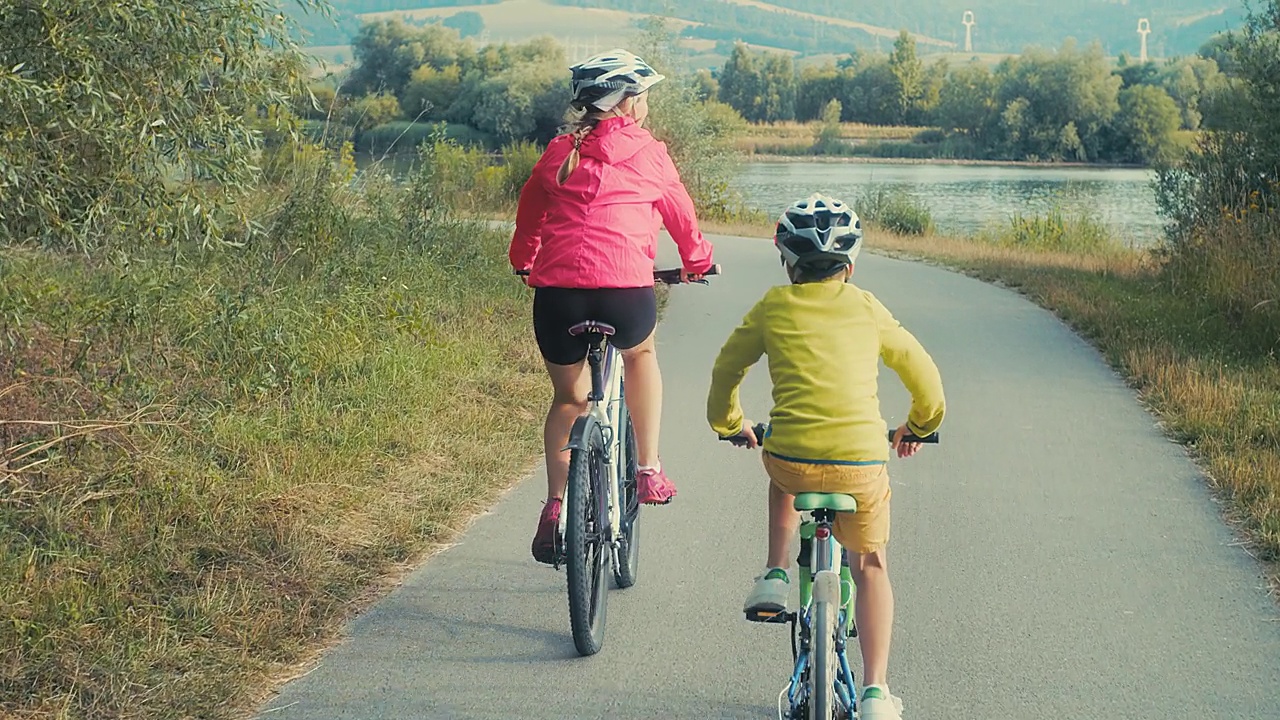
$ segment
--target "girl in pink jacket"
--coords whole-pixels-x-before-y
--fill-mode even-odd
[[[657,318],[653,272],[658,232],[664,224],[678,245],[686,279],[697,279],[712,267],[712,247],[698,229],[694,206],[664,145],[642,127],[648,113],[646,91],[664,78],[638,57],[617,49],[573,66],[571,109],[577,117],[572,130],[551,141],[522,190],[509,257],[516,271],[529,271],[528,285],[534,287],[533,322],[536,339],[554,388],[554,398],[543,428],[549,489],[531,549],[536,561],[552,564],[561,503],[567,482],[568,454],[562,451],[574,422],[586,409],[589,379],[585,370],[586,345],[567,333],[570,327],[586,320],[604,321],[617,329],[610,342],[621,351],[624,360],[626,399],[637,434],[639,471],[637,492],[642,503],[666,504],[676,492],[660,465],[658,447],[662,386],[653,337]]]

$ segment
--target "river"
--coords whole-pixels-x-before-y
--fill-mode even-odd
[[[866,188],[881,187],[911,194],[928,205],[940,234],[971,235],[990,223],[1001,223],[1014,214],[1043,214],[1056,206],[1070,215],[1081,211],[1106,224],[1123,243],[1141,246],[1161,241],[1163,220],[1158,214],[1152,184],[1155,175],[1151,170],[1084,167],[818,162],[746,162],[732,185],[742,192],[747,203],[775,216],[791,202],[818,190],[854,204]],[[388,160],[394,174],[403,175],[412,163],[406,156],[394,156]],[[367,157],[356,158],[361,169],[371,162]]]
[[[1083,211],[1106,224],[1125,244],[1148,245],[1160,241],[1164,221],[1158,214],[1152,184],[1155,174],[1151,170],[1074,167],[804,162],[754,162],[746,164],[735,184],[749,204],[776,216],[789,203],[817,190],[855,204],[865,189],[878,186],[912,194],[929,207],[940,233],[968,235],[991,223],[1002,222],[1015,213],[1042,214],[1057,206],[1068,215]]]

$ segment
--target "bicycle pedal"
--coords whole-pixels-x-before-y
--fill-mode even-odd
[[[763,611],[753,610],[745,612],[746,619],[751,622],[764,623],[785,623],[789,621],[791,614],[785,611]]]

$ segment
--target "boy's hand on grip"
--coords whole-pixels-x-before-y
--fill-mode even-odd
[[[906,442],[902,439],[912,433],[904,423],[895,432],[893,439],[892,446],[897,451],[899,459],[914,456],[921,448],[922,443],[914,442]]]
[[[744,419],[743,428],[740,433],[728,439],[735,447],[743,447],[753,449],[759,446],[759,440],[754,432],[752,423]]]

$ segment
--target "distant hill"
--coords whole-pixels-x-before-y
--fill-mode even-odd
[[[922,53],[962,51],[964,42],[963,12],[974,11],[973,50],[982,53],[1017,53],[1032,45],[1058,47],[1069,36],[1082,43],[1100,42],[1107,53],[1136,55],[1139,49],[1138,20],[1150,20],[1149,55],[1156,57],[1190,54],[1216,32],[1241,26],[1244,5],[1228,0],[861,0],[855,4],[840,0],[333,0],[332,19],[302,17],[312,45],[344,45],[366,18],[405,17],[417,22],[437,22],[462,12],[476,13],[485,21],[483,39],[516,41],[545,33],[564,40],[573,38],[582,48],[612,46],[632,36],[635,23],[647,15],[671,13],[691,45],[705,51],[708,42],[722,54],[728,44],[740,40],[761,47],[784,49],[807,55],[842,54],[851,49],[885,49],[901,28],[915,34]],[[296,17],[300,15],[291,0],[284,0]]]
[[[950,40],[962,46],[965,33],[962,20],[966,10],[975,13],[974,51],[1019,53],[1028,45],[1055,47],[1071,36],[1083,43],[1098,40],[1110,55],[1126,51],[1135,55],[1139,48],[1138,21],[1143,18],[1150,20],[1149,53],[1162,56],[1190,54],[1217,31],[1241,26],[1245,8],[1241,0],[861,0],[855,4],[839,0],[769,0],[772,4],[897,28]]]

